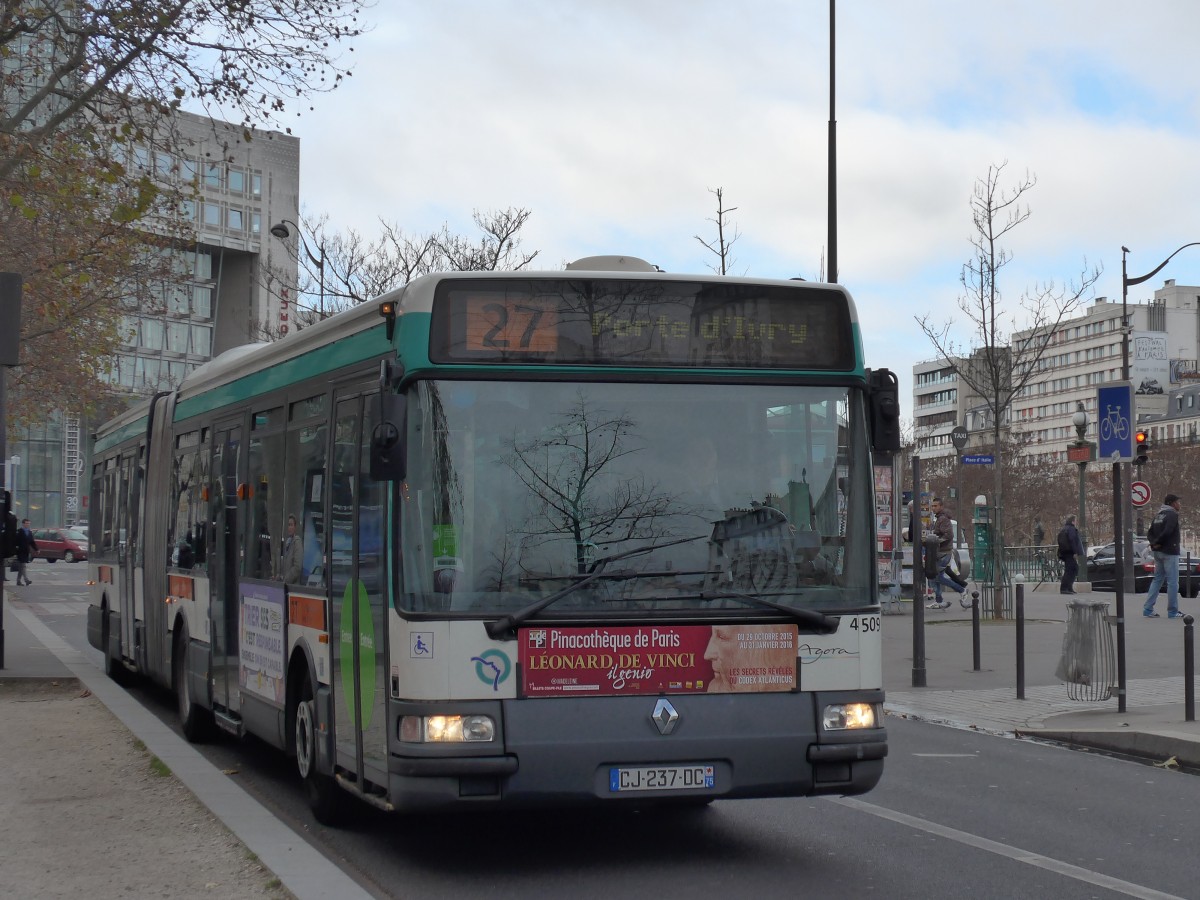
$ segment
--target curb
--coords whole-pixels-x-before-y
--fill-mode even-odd
[[[1131,757],[1161,766],[1173,758],[1179,766],[1190,768],[1200,768],[1200,745],[1165,735],[1127,730],[1116,731],[1027,729],[1017,728],[1013,733],[1018,737],[1044,740]]]

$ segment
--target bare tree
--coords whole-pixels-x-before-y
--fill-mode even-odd
[[[581,394],[576,407],[562,414],[559,423],[545,435],[519,444],[514,442],[504,461],[536,499],[536,508],[523,533],[554,540],[566,534],[575,543],[577,572],[585,573],[591,550],[620,541],[658,537],[666,533],[655,524],[662,517],[677,510],[674,498],[660,492],[641,475],[622,476],[613,471],[617,462],[640,451],[629,440],[637,423],[623,414],[592,408]]]
[[[500,210],[473,213],[473,220],[481,235],[475,238],[453,233],[445,222],[436,232],[409,235],[398,224],[380,219],[381,233],[372,240],[353,228],[337,232],[326,215],[301,220],[305,231],[313,236],[313,243],[320,250],[316,260],[324,260],[324,273],[301,247],[297,253],[301,279],[296,291],[306,299],[293,319],[300,328],[319,319],[318,304],[313,301],[319,289],[318,282],[323,281],[325,314],[329,315],[365,302],[431,272],[513,270],[525,269],[538,255],[539,251],[523,251],[521,231],[532,214],[529,209],[512,207]],[[273,290],[288,282],[282,271],[264,272],[265,288]]]
[[[960,279],[963,290],[957,304],[976,332],[969,348],[958,345],[950,336],[951,323],[936,324],[931,313],[916,319],[938,354],[956,368],[960,382],[980,398],[991,434],[997,464],[993,466],[993,501],[997,512],[994,527],[994,569],[997,591],[1003,590],[1003,575],[1005,454],[1011,451],[1002,438],[1012,402],[1030,381],[1058,325],[1078,309],[1100,276],[1099,267],[1088,268],[1086,261],[1077,279],[1063,286],[1049,280],[1022,294],[1017,309],[1006,309],[999,276],[1014,256],[1003,244],[1011,232],[1030,218],[1030,209],[1023,198],[1037,183],[1028,172],[1011,187],[1001,185],[1007,162],[990,165],[985,176],[977,181],[971,199],[974,256],[963,267]],[[1014,343],[1011,336],[1019,329],[1028,336]]]
[[[143,131],[148,121],[165,118],[191,100],[217,119],[240,114],[244,128],[273,122],[298,98],[333,89],[349,73],[332,54],[336,46],[363,33],[358,18],[365,0],[278,3],[274,0],[243,0],[215,3],[208,0],[93,0],[89,3],[45,0],[38,2],[5,2],[0,10],[0,48],[4,55],[5,102],[0,109],[0,178],[5,178],[52,135],[66,130],[90,136],[98,145]]]
[[[693,237],[718,258],[717,262],[710,265],[711,271],[725,276],[737,261],[731,255],[732,246],[741,237],[735,225],[726,220],[731,212],[736,211],[737,207],[724,208],[723,203],[723,187],[708,190],[716,197],[717,209],[715,218],[707,219],[716,225],[717,236],[714,241],[707,241],[698,235]]]

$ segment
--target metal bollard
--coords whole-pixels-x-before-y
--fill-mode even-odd
[[[973,663],[974,671],[979,672],[981,668],[980,635],[980,625],[979,590],[972,591],[972,633]]]
[[[1184,621],[1184,666],[1185,676],[1185,721],[1195,721],[1195,686],[1194,633],[1194,616],[1185,614]]]
[[[1017,699],[1025,699],[1025,684],[1024,647],[1025,643],[1024,628],[1024,583],[1018,583],[1015,590],[1016,596],[1016,653]]]

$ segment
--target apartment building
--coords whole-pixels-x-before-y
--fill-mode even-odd
[[[1170,369],[1173,383],[1154,386],[1160,393],[1139,396],[1139,416],[1159,416],[1166,407],[1166,391],[1179,386],[1178,373],[1190,363],[1194,367],[1200,352],[1200,287],[1183,286],[1168,279],[1147,303],[1127,302],[1128,327],[1122,328],[1122,303],[1098,297],[1083,314],[1059,324],[1029,381],[1012,403],[1012,425],[1033,454],[1065,460],[1067,447],[1078,438],[1072,417],[1081,405],[1090,418],[1086,439],[1095,442],[1097,429],[1096,387],[1122,378],[1126,337],[1131,341],[1131,368],[1135,389],[1141,387],[1137,376],[1138,360],[1133,358],[1132,341],[1148,335],[1162,344],[1163,370]],[[1013,341],[1018,343],[1033,338],[1032,332],[1018,332]]]
[[[955,357],[934,359],[919,363],[913,367],[913,420],[917,454],[926,459],[955,455],[956,451],[951,439],[951,430],[965,421],[966,403],[969,390],[958,374],[963,359]]]
[[[1200,410],[1188,417],[1189,404],[1200,403],[1200,287],[1177,285],[1173,279],[1165,281],[1149,301],[1126,303],[1127,323],[1122,324],[1122,304],[1100,296],[1079,315],[1058,324],[1027,382],[1014,399],[1001,425],[1034,456],[1061,461],[1078,434],[1072,418],[1081,404],[1090,418],[1086,438],[1095,442],[1097,429],[1096,390],[1099,385],[1122,379],[1125,337],[1152,337],[1163,356],[1163,371],[1169,370],[1168,384],[1156,385],[1163,392],[1144,395],[1139,399],[1140,416],[1163,430],[1162,439],[1172,439],[1200,421]],[[913,367],[914,422],[918,452],[926,459],[955,454],[949,434],[956,424],[964,424],[973,437],[991,429],[990,410],[978,397],[972,397],[957,372],[969,359],[925,361]],[[1037,337],[1032,330],[1014,333],[1013,345],[1019,349]],[[1137,360],[1130,360],[1136,378]]]

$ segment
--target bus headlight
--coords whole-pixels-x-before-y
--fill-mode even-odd
[[[431,716],[401,716],[398,729],[400,741],[415,743],[446,743],[489,742],[495,739],[495,723],[489,715],[435,715]]]
[[[833,704],[825,707],[823,717],[823,726],[826,731],[872,728],[876,727],[876,715],[874,705],[869,703],[846,703],[844,704]]]

